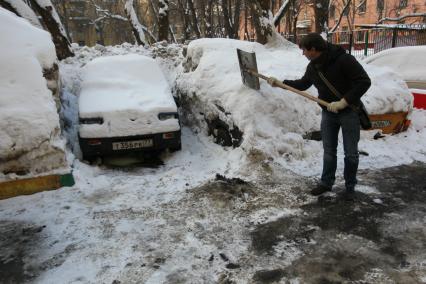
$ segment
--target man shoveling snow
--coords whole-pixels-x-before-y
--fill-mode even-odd
[[[314,85],[318,90],[319,98],[329,103],[327,107],[322,106],[321,130],[323,145],[323,169],[320,183],[310,193],[316,196],[331,190],[334,183],[337,164],[337,150],[339,129],[342,128],[343,142],[345,156],[344,160],[345,196],[345,200],[353,200],[355,193],[356,177],[359,161],[358,144],[360,137],[360,122],[359,115],[356,110],[361,104],[361,98],[370,87],[371,81],[364,69],[352,55],[347,54],[343,48],[327,43],[319,34],[311,33],[304,37],[299,45],[307,59],[310,61],[302,78],[298,80],[284,80],[283,83],[299,90],[305,90]],[[275,86],[281,81],[271,76],[267,81],[271,86]]]

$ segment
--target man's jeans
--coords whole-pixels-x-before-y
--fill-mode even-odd
[[[349,191],[353,191],[357,182],[356,176],[359,162],[358,144],[360,137],[360,126],[358,114],[348,107],[342,111],[336,114],[323,110],[322,112],[321,131],[324,151],[323,158],[323,170],[321,180],[321,184],[327,187],[331,188],[335,181],[335,175],[337,164],[337,156],[338,134],[341,127],[342,129],[343,143],[345,156],[344,161],[344,174],[346,190]]]

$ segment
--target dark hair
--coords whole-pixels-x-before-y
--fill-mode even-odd
[[[305,48],[306,50],[310,50],[314,47],[316,51],[324,51],[327,47],[327,42],[322,38],[320,34],[316,33],[310,33],[303,37],[299,43],[299,47],[301,48]]]

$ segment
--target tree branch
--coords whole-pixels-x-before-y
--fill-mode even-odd
[[[386,17],[379,20],[378,23],[381,23],[385,21],[399,21],[406,18],[411,17],[425,17],[426,15],[426,13],[412,13],[414,14],[409,14],[401,16],[396,18]]]

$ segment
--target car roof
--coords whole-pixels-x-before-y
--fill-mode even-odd
[[[119,55],[96,58],[86,65],[83,77],[82,90],[79,99],[79,112],[83,115],[91,113],[132,110],[143,111],[151,111],[156,108],[164,112],[167,111],[173,112],[177,109],[167,81],[155,60],[146,56],[132,54],[130,55]]]

